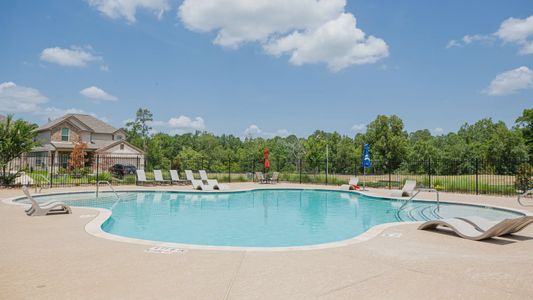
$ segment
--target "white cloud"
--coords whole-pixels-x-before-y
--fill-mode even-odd
[[[117,97],[114,96],[109,94],[103,90],[95,86],[91,86],[80,91],[80,95],[81,94],[86,97],[89,98],[96,100],[112,101],[116,101]]]
[[[244,132],[245,137],[257,137],[261,135],[262,133],[262,131],[257,125],[253,124],[246,128]]]
[[[438,135],[442,135],[444,133],[444,129],[439,127],[435,128],[431,130],[434,133],[432,134]]]
[[[19,86],[12,82],[0,83],[0,112],[13,113],[29,113],[47,119],[54,119],[68,113],[83,113],[92,115],[98,117],[94,114],[85,112],[82,110],[74,108],[65,109],[54,107],[45,107],[42,105],[48,102],[48,98],[40,93],[37,89],[29,87]]]
[[[203,118],[199,117],[197,117],[194,119],[182,115],[177,118],[173,118],[169,119],[168,124],[169,124],[171,128],[186,130],[202,130],[206,128],[205,122]]]
[[[96,9],[106,16],[113,19],[118,19],[123,18],[127,20],[127,22],[132,23],[136,21],[136,15],[137,9],[145,9],[154,12],[158,18],[161,18],[164,12],[170,9],[170,5],[168,0],[87,0],[88,4]]]
[[[514,43],[520,45],[519,53],[523,55],[533,54],[533,41],[529,40],[529,38],[533,37],[533,15],[524,19],[510,18],[501,23],[499,30],[493,35],[495,35],[505,42]]]
[[[153,127],[158,127],[170,129],[176,133],[193,132],[199,130],[205,130],[206,126],[204,119],[201,117],[197,117],[193,119],[187,116],[182,115],[178,117],[173,117],[166,121],[159,121],[157,120],[152,122]]]
[[[274,132],[266,132],[264,131],[255,124],[252,124],[244,130],[244,137],[248,137],[253,138],[259,137],[272,138],[277,136],[280,137],[286,137],[290,135],[291,133],[286,129],[279,129]]]
[[[66,109],[54,107],[44,107],[46,108],[41,108],[37,111],[34,112],[35,115],[42,117],[46,119],[50,118],[52,120],[60,117],[66,114],[88,114],[97,118],[99,118],[96,114],[92,113],[89,113],[83,110],[74,108],[70,108]],[[100,117],[101,120],[106,121],[106,119]]]
[[[367,127],[367,125],[365,124],[354,124],[351,129],[356,132],[361,132],[365,131],[365,130]]]
[[[505,43],[511,43],[520,46],[519,54],[524,55],[533,54],[533,42],[531,39],[533,36],[533,15],[523,19],[514,18],[512,17],[507,19],[501,23],[499,29],[491,35],[466,35],[460,40],[452,40],[447,43],[447,48],[459,47],[476,42],[490,42],[497,38]]]
[[[281,129],[277,130],[274,134],[274,136],[285,137],[289,136],[290,134],[290,132],[286,129]]]
[[[488,88],[485,92],[490,95],[495,96],[499,96],[511,94],[524,89],[533,89],[533,71],[526,67],[527,66],[524,66],[502,73],[496,76],[494,80],[493,79]]]
[[[15,113],[32,112],[37,111],[40,105],[48,101],[48,98],[43,95],[36,89],[30,87],[18,86],[12,82],[4,82],[0,84],[0,111],[11,113]]]
[[[494,41],[495,40],[493,36],[487,35],[481,35],[478,34],[474,35],[466,35],[460,40],[450,40],[448,43],[446,48],[462,47],[476,42],[490,43]]]
[[[217,35],[213,42],[224,47],[237,48],[244,43],[255,42],[260,43],[268,54],[279,56],[285,54],[289,55],[291,63],[297,65],[312,63],[326,63],[332,70],[336,71],[354,64],[372,63],[388,55],[388,47],[383,40],[372,36],[366,37],[364,32],[356,26],[355,16],[345,12],[346,0],[257,0],[253,1],[239,0],[185,0],[180,7],[178,15],[188,29],[200,32],[207,32],[216,31]]]
[[[47,62],[52,63],[58,64],[63,66],[80,67],[84,67],[93,62],[101,62],[103,61],[102,57],[94,54],[92,49],[90,46],[85,48],[76,46],[72,46],[70,49],[64,48],[54,47],[45,49],[41,52],[40,59]]]
[[[510,18],[502,22],[499,29],[495,34],[497,36],[501,39],[506,42],[519,42],[525,40],[533,34],[533,16],[528,16],[530,17],[524,19]]]
[[[320,63],[326,63],[331,71],[338,71],[351,65],[358,64],[365,64],[374,63],[380,59],[388,56],[388,45],[381,39],[370,36],[366,37],[364,32],[357,28],[355,17],[351,14],[341,14],[338,18],[334,19],[315,29],[306,31],[302,33],[296,32],[265,45],[266,52],[275,55],[290,54],[290,63],[297,65]]]

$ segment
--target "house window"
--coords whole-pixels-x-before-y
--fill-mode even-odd
[[[120,146],[120,150],[124,150],[124,144],[121,144]]]
[[[61,141],[69,141],[69,128],[62,128],[61,131]]]
[[[121,135],[117,135],[116,138],[118,140],[122,140],[123,138],[123,136]]]

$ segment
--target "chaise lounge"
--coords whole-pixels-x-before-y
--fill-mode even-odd
[[[213,189],[221,190],[225,190],[228,189],[227,185],[221,184],[220,185],[216,179],[209,179],[205,170],[199,170],[199,173],[201,180],[206,182],[207,184],[208,185],[213,187]]]
[[[340,189],[343,190],[357,190],[358,188],[358,177],[352,177],[349,181],[349,182],[350,183],[341,185]]]
[[[450,229],[459,236],[466,239],[478,241],[481,240],[517,232],[521,230],[533,222],[530,217],[523,217],[512,219],[506,219],[496,222],[485,223],[485,224],[476,223],[472,221],[477,219],[473,217],[467,218],[456,218],[433,220],[427,221],[418,227],[419,230],[437,229],[440,226]]]
[[[400,190],[396,190],[392,191],[391,196],[394,197],[408,197],[412,196],[416,187],[416,181],[414,180],[406,180],[404,185],[402,189]]]
[[[28,216],[43,216],[53,214],[70,214],[71,210],[69,206],[66,205],[62,202],[56,201],[52,201],[41,204],[34,200],[34,199],[30,194],[26,186],[23,186],[22,189],[27,198],[31,201],[31,206],[27,209],[25,211]]]
[[[151,180],[147,180],[146,175],[144,170],[136,170],[137,181],[137,185],[140,184],[152,183],[155,182]]]
[[[153,171],[154,177],[154,182],[161,184],[170,184],[170,181],[163,178],[162,171],[160,170],[155,170]]]
[[[213,190],[214,188],[212,185],[206,184],[203,183],[202,180],[198,180],[194,179],[194,176],[192,170],[185,170],[185,172],[187,180],[191,182],[191,184],[195,190]]]

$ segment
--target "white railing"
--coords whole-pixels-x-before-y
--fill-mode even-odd
[[[99,196],[99,187],[101,183],[104,183],[108,185],[109,187],[113,192],[117,198],[118,199],[120,200],[120,196],[118,194],[112,186],[110,182],[105,180],[99,180],[101,181],[97,181],[96,188],[96,198],[100,197]]]

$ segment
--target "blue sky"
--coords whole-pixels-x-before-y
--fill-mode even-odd
[[[267,136],[290,133],[306,136],[318,129],[353,135],[380,114],[397,114],[403,119],[408,131],[427,128],[439,133],[457,130],[464,123],[490,116],[511,125],[524,108],[531,108],[533,103],[533,5],[530,0],[500,1],[392,1],[296,0],[188,0],[182,1],[152,0],[24,1],[0,2],[0,114],[12,113],[40,124],[65,112],[82,112],[94,114],[116,126],[133,117],[138,106],[153,111],[156,130],[177,133],[200,129],[216,133],[249,134]]]

